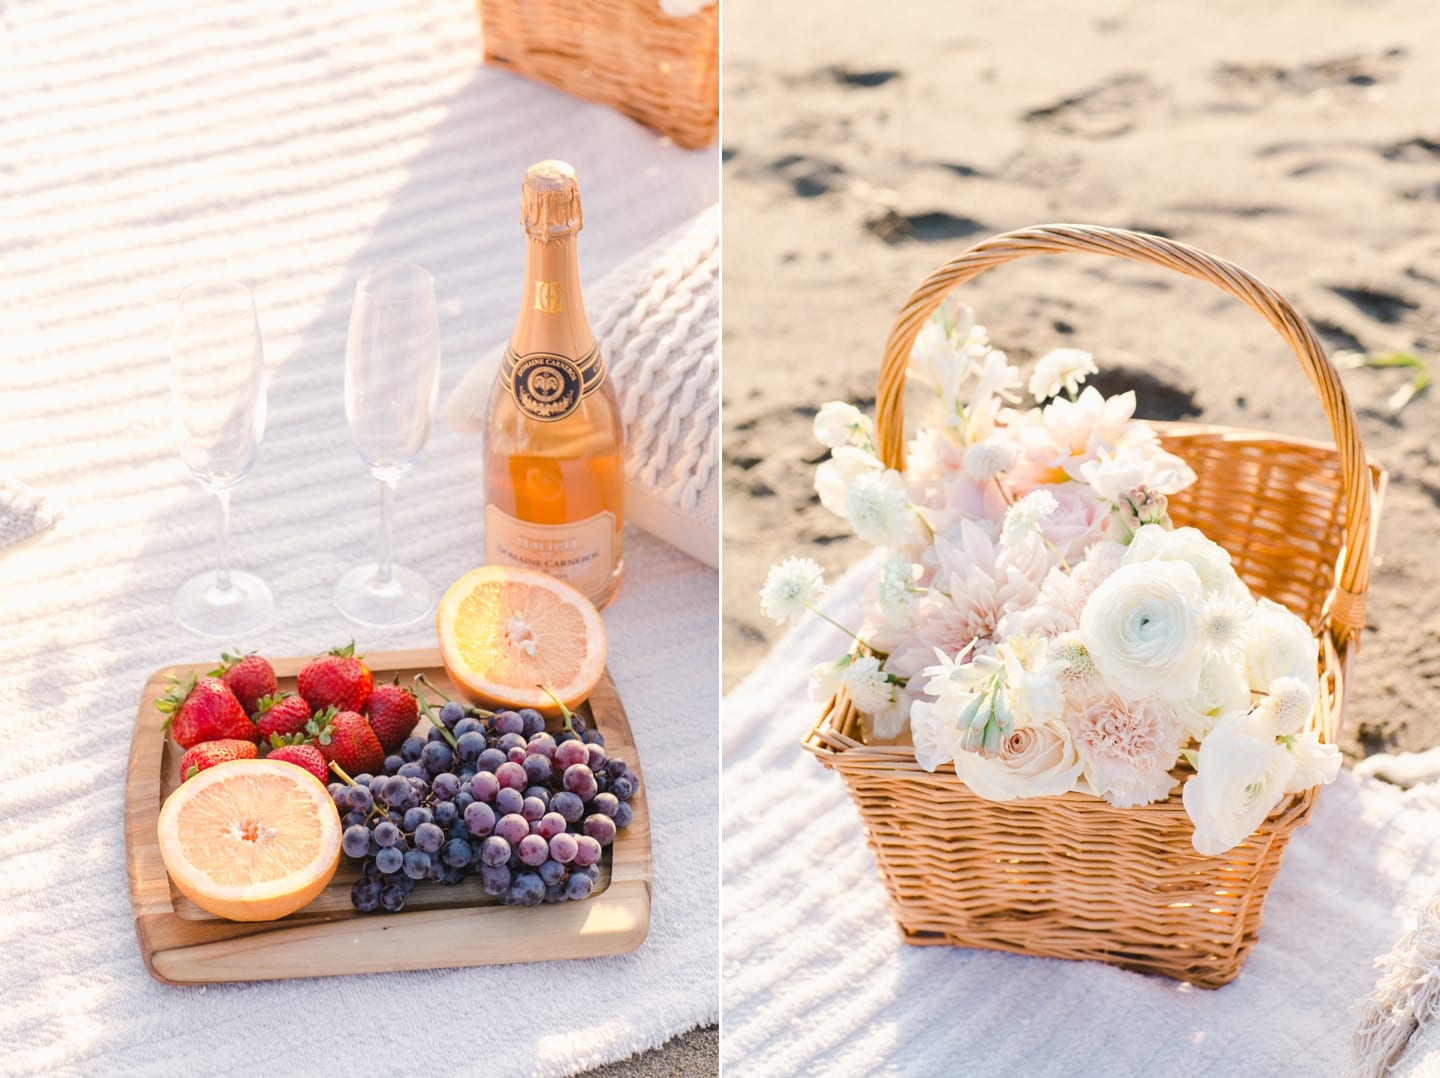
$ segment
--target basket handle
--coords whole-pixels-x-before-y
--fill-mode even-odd
[[[1290,345],[1320,399],[1327,416],[1340,459],[1345,501],[1345,537],[1328,612],[1337,645],[1342,647],[1363,628],[1371,558],[1371,492],[1368,466],[1353,410],[1338,374],[1311,327],[1283,297],[1242,268],[1192,247],[1157,236],[1106,227],[1082,225],[1049,225],[1026,228],[998,235],[974,245],[934,270],[908,299],[889,333],[877,393],[877,437],[881,458],[889,468],[903,469],[905,459],[903,393],[910,353],[920,330],[948,293],[994,266],[1036,254],[1083,253],[1103,255],[1161,267],[1213,284],[1260,314]]]

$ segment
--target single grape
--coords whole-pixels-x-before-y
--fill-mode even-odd
[[[517,848],[520,859],[524,864],[533,867],[537,867],[545,863],[550,857],[548,844],[545,839],[535,834],[530,834],[521,839]]]
[[[574,860],[578,851],[577,837],[567,832],[561,832],[549,840],[548,846],[549,856],[554,860],[562,864],[568,864]]]
[[[373,776],[369,773],[363,773],[353,777],[355,784],[365,786],[371,786],[378,777],[383,779],[383,776]]]
[[[613,779],[620,777],[624,774],[627,769],[627,764],[622,758],[612,757],[606,760],[604,769],[607,777]]]
[[[569,742],[580,742],[580,733],[563,730],[556,734],[555,738],[557,745]]]
[[[582,764],[588,762],[588,752],[585,746],[578,741],[569,741],[558,744],[553,759],[561,771],[577,764]]]
[[[342,835],[342,850],[349,858],[360,859],[367,855],[370,843],[370,829],[361,824],[353,824],[346,827]]]
[[[512,853],[510,844],[504,839],[495,834],[485,838],[481,845],[481,865],[492,867],[505,866],[508,862]]]
[[[431,792],[436,799],[442,801],[451,801],[459,791],[460,781],[454,773],[444,772],[435,776],[431,783]]]
[[[549,886],[547,885],[545,889],[545,895],[543,900],[545,904],[558,904],[567,901],[565,890],[563,885]]]
[[[523,807],[524,798],[522,793],[518,790],[509,788],[502,788],[497,795],[494,803],[497,813],[501,815],[512,814],[520,814]]]
[[[624,828],[630,823],[633,817],[633,810],[628,802],[621,801],[618,805],[615,812],[612,817],[617,828]]]
[[[410,788],[408,780],[398,775],[386,778],[376,791],[376,798],[382,805],[392,807],[399,805],[409,797]]]
[[[348,798],[348,785],[338,780],[327,782],[327,790],[330,794],[332,799],[336,799],[338,794],[346,793]],[[337,804],[341,803],[337,799]]]
[[[372,912],[379,907],[382,888],[381,884],[373,879],[361,878],[352,886],[351,897],[354,908],[361,912]]]
[[[548,841],[552,837],[567,830],[567,821],[560,813],[552,811],[545,814],[539,821],[539,828],[537,832]]]
[[[497,748],[485,748],[477,759],[477,769],[481,771],[495,772],[497,768],[507,760],[506,752]]]
[[[406,762],[418,761],[425,742],[421,737],[411,735],[401,744],[399,753]]]
[[[381,874],[376,866],[372,857],[367,856],[361,867],[361,877],[365,879],[376,880],[380,878]]]
[[[545,721],[543,716],[538,710],[531,708],[522,708],[517,712],[522,721],[522,734],[528,737],[543,730]]]
[[[470,843],[464,838],[454,837],[445,844],[441,855],[446,864],[452,867],[463,867],[471,861],[473,853]]]
[[[376,856],[376,864],[380,871],[387,874],[400,871],[403,866],[404,854],[394,846],[387,846],[382,848]]]
[[[459,757],[462,761],[469,762],[475,761],[485,749],[485,738],[483,734],[477,731],[467,731],[457,737],[457,748]],[[473,721],[467,718],[466,722]]]
[[[543,756],[548,759],[553,759],[556,743],[553,737],[542,730],[529,738],[526,747],[527,754]]]
[[[535,785],[524,788],[523,794],[526,799],[537,799],[545,806],[548,812],[551,798],[551,791],[543,785]]]
[[[628,777],[622,776],[611,781],[610,790],[621,802],[629,800],[633,796],[634,788]]]
[[[431,854],[423,849],[412,849],[403,855],[403,871],[407,877],[417,880],[425,878],[430,871],[432,864]]]
[[[575,836],[577,849],[573,863],[580,867],[587,867],[597,864],[602,854],[602,847],[596,839],[585,834]]]
[[[572,874],[577,873],[581,873],[587,875],[593,884],[599,882],[600,871],[599,864],[582,867],[572,866]]]
[[[444,732],[438,727],[432,724],[426,728],[424,738],[426,743],[442,741],[444,738]]]
[[[591,801],[590,807],[592,811],[598,812],[613,819],[619,807],[620,803],[613,793],[600,792]]]
[[[538,867],[538,873],[543,881],[548,887],[563,883],[567,874],[567,867],[552,859],[548,859]]]
[[[461,882],[465,876],[465,869],[461,866],[446,866],[438,882],[446,886],[453,886]]]
[[[574,793],[585,801],[589,801],[598,794],[598,787],[592,771],[584,764],[576,764],[566,768],[563,777],[563,784],[566,790]]]
[[[496,743],[496,747],[501,751],[507,753],[513,748],[519,747],[523,749],[526,745],[526,739],[517,733],[508,733],[500,736]]]
[[[545,886],[538,874],[533,871],[521,871],[514,874],[509,892],[514,905],[531,906],[539,905],[544,899]]]
[[[527,755],[521,763],[528,782],[533,785],[545,783],[550,780],[552,773],[551,760],[542,755]]]
[[[493,830],[497,819],[491,806],[483,802],[473,802],[464,810],[463,819],[469,833],[476,836],[484,836],[490,834]]]
[[[423,822],[414,830],[414,844],[417,849],[429,853],[433,853],[438,851],[445,842],[445,832],[441,827],[432,822]]]
[[[454,761],[454,755],[449,745],[443,741],[436,741],[428,742],[422,751],[421,761],[430,774],[437,775],[450,770]]]
[[[427,806],[418,806],[405,810],[400,827],[408,833],[414,833],[421,824],[433,821],[433,811]]]
[[[501,817],[494,826],[494,834],[505,840],[510,845],[517,845],[525,837],[530,834],[529,822],[524,817],[517,814],[508,814]]]
[[[546,813],[546,804],[538,798],[526,797],[523,802],[520,814],[529,822],[539,821]]]
[[[454,725],[452,732],[457,740],[469,733],[476,733],[481,735],[483,749],[484,726],[478,717],[467,715]]]
[[[460,812],[454,801],[439,801],[434,806],[434,821],[442,828],[449,829],[460,819]]]
[[[593,884],[589,877],[584,874],[576,873],[571,875],[565,886],[567,897],[572,900],[581,900],[588,898],[593,889]]]
[[[448,728],[452,728],[465,717],[463,705],[453,701],[448,701],[440,708],[439,717],[441,721]]]
[[[597,747],[603,750],[605,743],[604,736],[597,730],[583,732],[581,740],[589,746]]]
[[[526,749],[522,747],[516,747],[512,746],[507,752],[507,760],[512,763],[523,765],[524,761],[527,757]]]
[[[592,743],[587,746],[587,766],[594,772],[599,772],[603,767],[606,761],[605,751],[603,747],[597,744]]]
[[[399,827],[387,819],[377,824],[373,830],[374,840],[383,848],[391,848],[404,838]],[[387,868],[385,871],[394,871]]]
[[[408,892],[404,886],[398,883],[393,883],[385,886],[382,890],[380,896],[380,903],[386,911],[398,912],[404,909],[408,896]]]
[[[567,791],[562,791],[555,794],[551,800],[551,809],[563,816],[568,823],[576,823],[580,821],[584,813],[584,804],[581,798],[573,792]]]
[[[519,790],[527,785],[526,772],[521,765],[508,761],[499,766],[496,771],[495,776],[501,787]]]
[[[418,760],[406,762],[397,772],[397,775],[408,778],[413,777],[422,778],[427,774],[424,765]]]
[[[486,895],[496,896],[500,895],[510,887],[512,880],[511,872],[505,864],[494,865],[487,863],[482,863],[480,870],[480,876],[482,889]],[[482,851],[482,860],[484,855]]]
[[[593,814],[585,818],[583,825],[584,833],[599,842],[602,847],[611,844],[615,838],[616,830],[615,822],[609,817],[598,814]]]
[[[491,771],[477,771],[471,781],[472,792],[476,799],[483,802],[493,802],[500,788],[499,782]]]
[[[344,814],[341,819],[342,827],[348,827],[364,823],[366,818],[365,815],[357,812],[349,811]]]
[[[523,719],[516,711],[504,710],[497,713],[493,722],[495,731],[500,735],[511,734],[521,734],[525,724]]]
[[[406,761],[397,753],[393,753],[386,756],[382,766],[383,772],[387,775],[392,775],[396,774]]]
[[[430,855],[430,862],[425,877],[429,881],[438,883],[443,881],[445,874],[449,870],[440,857],[436,855]]]

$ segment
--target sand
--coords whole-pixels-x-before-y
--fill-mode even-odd
[[[790,553],[810,554],[835,575],[868,550],[816,502],[811,483],[822,451],[809,432],[816,406],[839,397],[872,409],[880,352],[892,319],[912,288],[939,262],[985,236],[1028,225],[1071,220],[1158,232],[1233,260],[1263,278],[1298,306],[1330,348],[1412,352],[1433,363],[1440,327],[1440,8],[1419,0],[1282,2],[1275,5],[1093,2],[962,6],[941,2],[772,5],[757,0],[727,0],[724,9],[724,679],[733,686],[781,633],[761,616],[755,598],[768,566]],[[998,346],[1024,361],[1060,345],[1088,348],[1111,375],[1105,388],[1135,387],[1145,414],[1328,438],[1323,414],[1289,349],[1254,314],[1202,283],[1105,258],[1032,258],[987,274],[963,292]],[[1413,376],[1408,370],[1356,369],[1343,374],[1369,455],[1390,471],[1366,630],[1353,672],[1342,747],[1351,755],[1440,744],[1440,553],[1435,549],[1440,518],[1440,392],[1425,392],[1395,413],[1389,398]]]

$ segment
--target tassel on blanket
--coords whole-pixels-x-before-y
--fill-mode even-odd
[[[1440,1022],[1440,894],[1426,906],[1415,929],[1401,940],[1391,952],[1376,962],[1383,972],[1374,989],[1356,1008],[1359,1019],[1352,1043],[1353,1073],[1369,1078],[1382,1078],[1400,1063],[1406,1051],[1429,1024]]]

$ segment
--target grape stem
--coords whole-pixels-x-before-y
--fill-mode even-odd
[[[552,699],[560,709],[564,724],[564,731],[568,733],[575,733],[573,724],[574,714],[548,687],[542,684],[537,684],[537,687]]]
[[[328,762],[329,769],[334,772],[341,781],[347,785],[353,787],[358,785],[334,759]]]
[[[433,705],[421,694],[417,694],[416,698],[423,714],[441,733],[452,749],[459,750],[457,741],[451,732],[438,717],[434,712]]]

